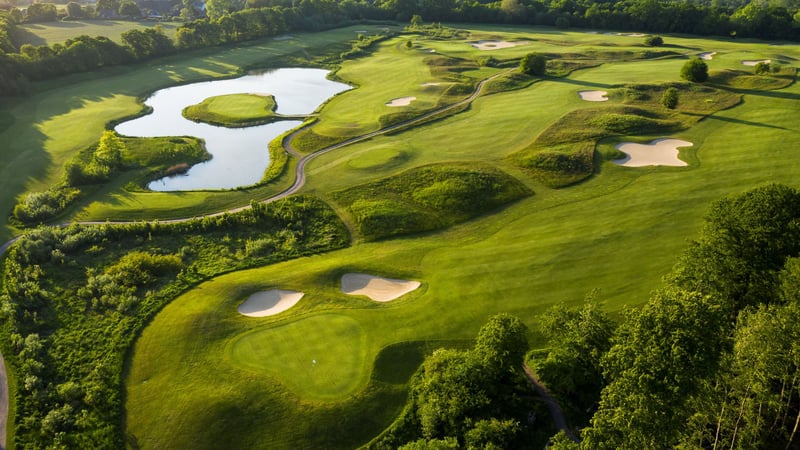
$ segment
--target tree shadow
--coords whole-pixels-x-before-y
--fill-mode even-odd
[[[548,76],[547,81],[569,84],[586,87],[598,88],[607,89],[612,89],[617,88],[620,86],[616,84],[599,83],[595,82],[585,81],[576,80],[568,78],[558,78],[554,77],[550,78]]]
[[[741,119],[712,115],[708,115],[710,116],[705,116],[705,120],[714,120],[742,125],[747,126],[769,128],[783,130],[788,130],[787,128],[783,127],[760,122],[754,122]]]

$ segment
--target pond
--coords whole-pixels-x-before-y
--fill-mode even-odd
[[[149,183],[147,187],[155,191],[180,191],[206,189],[228,189],[251,185],[260,181],[269,163],[268,143],[277,136],[299,125],[301,121],[287,120],[245,128],[229,128],[190,121],[182,116],[182,110],[207,98],[221,95],[241,93],[272,94],[277,102],[277,112],[286,115],[309,115],[329,98],[340,92],[351,89],[350,85],[326,79],[328,71],[323,69],[293,68],[282,68],[247,75],[239,78],[202,82],[168,88],[157,91],[146,100],[145,104],[152,108],[152,113],[117,125],[115,129],[121,135],[137,137],[178,136],[193,136],[205,140],[207,150],[212,154],[212,159],[191,167],[185,174],[167,177]]]

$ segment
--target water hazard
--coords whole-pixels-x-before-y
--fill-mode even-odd
[[[146,100],[145,104],[152,108],[152,113],[120,124],[114,129],[120,134],[128,136],[148,137],[165,136],[193,136],[205,140],[207,149],[213,156],[211,160],[191,167],[185,174],[167,177],[149,183],[147,187],[155,191],[178,191],[208,189],[228,189],[255,184],[260,180],[269,163],[268,144],[274,138],[300,124],[297,120],[280,121],[264,125],[244,128],[229,128],[194,122],[184,118],[181,113],[185,107],[196,104],[209,97],[239,93],[272,94],[277,102],[277,112],[286,115],[308,115],[333,95],[352,88],[346,84],[326,79],[327,70],[302,68],[283,68],[247,75],[240,78],[202,82],[168,88],[157,91]]]

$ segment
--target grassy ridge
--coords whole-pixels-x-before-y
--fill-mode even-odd
[[[523,149],[567,113],[587,107],[575,94],[581,89],[612,89],[632,83],[676,83],[682,59],[649,59],[607,63],[570,74],[569,78],[544,80],[516,90],[479,98],[466,112],[415,129],[375,139],[321,156],[309,165],[307,191],[322,196],[391,177],[417,167],[454,161],[492,164],[522,181],[538,195],[521,199],[492,215],[480,217],[435,233],[360,244],[350,248],[219,277],[177,298],[159,314],[137,342],[126,384],[127,431],[131,444],[147,448],[351,448],[368,441],[392,421],[405,401],[403,376],[389,380],[383,367],[401,367],[407,374],[416,358],[412,352],[384,350],[408,341],[469,340],[490,313],[514,312],[534,327],[537,315],[555,302],[579,303],[590,290],[600,288],[598,299],[613,311],[645,301],[688,238],[695,236],[706,204],[724,194],[741,191],[767,180],[796,185],[798,151],[790,145],[800,131],[796,119],[797,84],[776,92],[744,91],[744,104],[719,112],[673,135],[696,144],[687,152],[694,162],[689,169],[659,168],[629,169],[599,162],[595,177],[567,189],[551,190],[509,163],[508,156]],[[307,334],[316,342],[335,342],[339,337],[324,324],[339,317],[355,320],[360,330],[344,337],[329,356],[354,359],[342,349],[362,340],[363,363],[346,365],[352,383],[327,397],[320,384],[305,382],[287,350],[255,367],[232,357],[231,344],[249,333],[258,334],[258,342],[280,342],[288,328],[295,340]],[[208,193],[149,195],[109,190],[83,214],[88,217],[182,214],[210,209],[267,191],[231,193],[224,197]],[[586,53],[586,47],[614,50],[637,49],[640,39],[546,29],[485,27],[481,34],[509,40],[526,39],[527,45],[490,52],[494,57],[508,62],[531,51]],[[76,132],[75,121],[84,117],[87,130],[101,114],[80,115],[81,106],[113,105],[111,93],[130,89],[129,78],[121,77],[94,96],[79,97],[69,85],[61,87],[76,97],[54,97],[45,121],[32,120],[49,138],[64,129]],[[712,70],[741,69],[740,59],[777,58],[776,52],[798,56],[795,49],[748,42],[667,37],[684,54],[716,50]],[[423,281],[423,288],[395,302],[381,305],[341,294],[338,279],[349,270]],[[307,296],[290,311],[272,318],[253,320],[237,315],[236,306],[253,291],[276,287],[304,291]],[[486,54],[463,42],[433,40],[415,43],[451,58],[473,61]],[[235,70],[228,53],[176,68],[180,76]],[[382,85],[374,88],[376,100],[408,95],[409,88],[375,76]],[[340,115],[357,127],[381,115],[364,113],[364,117]],[[14,147],[32,134],[4,134]],[[68,154],[69,139],[57,139],[57,150]],[[17,129],[27,119],[19,115],[8,130]],[[375,58],[399,49],[382,46]],[[397,52],[385,60],[403,66]],[[14,166],[17,170],[48,167],[44,165]],[[167,81],[168,68],[154,78]],[[351,63],[369,66],[372,57]],[[34,138],[27,149],[42,148]],[[122,98],[119,105],[130,108],[129,99]],[[602,141],[601,151],[613,143]],[[74,105],[68,115],[64,105]]]
[[[650,85],[634,84],[612,91],[609,95],[617,101],[607,106],[574,110],[566,114],[550,127],[540,134],[530,146],[511,156],[513,160],[540,181],[551,187],[563,187],[585,179],[595,172],[595,148],[598,141],[609,136],[622,135],[653,135],[683,130],[710,114],[733,106],[740,102],[740,94],[704,86],[699,86],[683,83],[671,83],[660,85]],[[664,91],[670,87],[678,89],[680,99],[675,110],[666,109],[659,103]]]
[[[367,241],[398,235],[439,229],[480,215],[526,196],[532,193],[516,180],[499,170],[486,166],[448,164],[439,166],[426,166],[401,173],[395,176],[364,185],[360,185],[331,194],[334,200],[345,207],[354,219],[360,235]]]

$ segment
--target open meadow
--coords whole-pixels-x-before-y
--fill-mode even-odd
[[[356,87],[326,102],[310,130],[295,137],[303,154],[467,98],[481,81],[496,75],[499,83],[464,107],[430,121],[328,152],[308,162],[302,193],[320,198],[334,209],[351,233],[352,246],[222,275],[186,290],[161,310],[137,338],[125,367],[125,439],[131,448],[352,448],[367,444],[393,422],[405,404],[409,379],[425,355],[438,345],[465,348],[490,315],[509,311],[530,326],[532,345],[541,347],[536,318],[554,304],[579,305],[591,293],[613,315],[645,302],[691,239],[696,237],[710,201],[773,181],[800,188],[800,124],[797,119],[800,90],[793,71],[756,78],[742,60],[769,59],[787,70],[798,65],[800,46],[666,35],[664,47],[644,47],[641,37],[539,28],[468,26],[466,32],[448,38],[406,33],[374,44],[369,55],[343,61],[335,77]],[[158,60],[142,66],[105,70],[43,85],[40,93],[4,104],[0,113],[12,118],[0,133],[7,145],[0,149],[0,208],[9,211],[23,192],[43,189],[59,180],[67,159],[98,140],[109,122],[139,113],[141,99],[157,88],[214,77],[229,77],[248,67],[291,65],[293,55],[322,52],[326,43],[346,43],[368,25]],[[85,197],[59,221],[165,219],[200,215],[246,205],[280,192],[294,181],[293,164],[275,182],[240,190],[163,193],[125,189],[126,180],[116,180]],[[685,166],[626,167],[614,163],[621,142],[647,143],[662,137],[691,142],[676,153]],[[420,287],[395,300],[380,302],[342,292],[342,276],[353,272],[421,282]],[[278,315],[247,317],[236,310],[251,294],[274,289],[303,292],[297,304]],[[511,79],[520,57],[537,51],[571,69],[557,76]],[[690,87],[679,76],[688,58],[705,52],[717,52],[707,63],[711,77],[703,89]],[[589,158],[583,172],[558,177],[538,158],[544,154],[559,158]],[[665,86],[678,86],[678,108],[669,111],[658,103]],[[582,101],[580,91],[607,91],[607,102]],[[398,228],[396,233],[376,234],[372,222]],[[0,237],[9,238],[18,231],[6,223]],[[414,97],[404,106],[388,106],[392,100]],[[471,44],[480,41],[498,42],[487,50]]]

